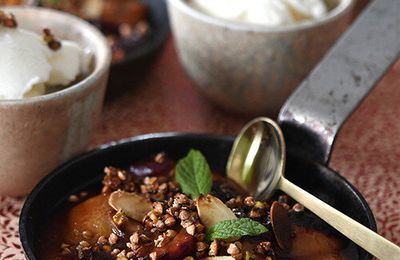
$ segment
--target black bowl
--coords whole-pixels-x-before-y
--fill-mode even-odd
[[[136,63],[141,62],[151,56],[156,50],[160,48],[167,38],[170,32],[169,20],[168,15],[166,1],[164,0],[139,0],[148,8],[148,20],[150,27],[151,32],[149,36],[128,52],[122,60],[112,63],[111,70],[118,69],[129,66]],[[45,5],[38,4],[43,7],[51,8],[53,6]]]
[[[170,29],[167,8],[165,0],[141,0],[141,2],[147,6],[149,11],[148,18],[151,32],[148,36],[130,51],[126,53],[126,55],[122,60],[112,63],[110,71],[108,88],[107,89],[107,98],[110,99],[124,92],[125,89],[131,86],[136,85],[136,81],[142,78],[145,74],[150,64],[161,48],[170,34]]]
[[[148,15],[148,20],[150,27],[151,33],[144,41],[139,44],[129,52],[125,54],[127,55],[120,61],[114,62],[111,67],[111,70],[129,66],[141,62],[147,58],[148,58],[164,43],[168,36],[170,32],[169,22],[167,9],[165,0],[140,0],[143,4],[147,6],[149,12]]]
[[[127,139],[101,146],[97,149],[82,155],[65,163],[56,169],[41,181],[33,190],[28,197],[21,212],[20,223],[20,235],[23,247],[28,258],[35,259],[39,230],[47,222],[58,206],[65,202],[70,195],[75,194],[87,187],[100,182],[103,176],[103,170],[105,166],[128,167],[131,162],[147,158],[149,155],[164,151],[174,159],[183,158],[192,147],[202,151],[213,169],[220,172],[224,172],[228,156],[234,139],[232,137],[202,134],[169,133],[151,134]],[[286,174],[287,178],[359,222],[371,229],[376,230],[374,218],[366,202],[350,183],[333,171],[323,166],[302,160],[293,155],[288,156]],[[351,249],[352,259],[372,259],[368,253],[351,242]]]
[[[148,8],[148,14],[147,18],[150,29],[150,34],[148,35],[125,53],[125,57],[122,60],[114,62],[111,65],[107,90],[107,98],[109,99],[122,93],[125,88],[135,85],[136,81],[145,75],[148,67],[151,63],[153,59],[166,41],[170,33],[169,19],[168,14],[166,0],[139,0]],[[45,7],[52,8],[52,6],[46,5],[40,5]]]

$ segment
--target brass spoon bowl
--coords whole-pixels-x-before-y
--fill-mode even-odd
[[[270,119],[265,117],[261,117],[253,120],[246,125],[244,127],[236,138],[228,160],[226,171],[228,176],[234,180],[246,190],[260,200],[264,200],[270,197],[277,189],[281,190],[303,205],[330,225],[341,233],[373,255],[381,259],[392,259],[396,256],[400,256],[400,248],[394,244],[321,200],[287,180],[284,176],[284,172],[286,156],[286,148],[283,134],[277,123]]]

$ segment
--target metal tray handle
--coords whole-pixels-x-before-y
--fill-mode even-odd
[[[385,74],[385,73],[398,58],[400,53],[400,0],[375,0],[369,4],[365,10],[290,97],[281,109],[278,119],[285,136],[288,148],[300,151],[305,158],[324,164],[328,163],[331,149],[338,131],[348,117],[370,91]]]

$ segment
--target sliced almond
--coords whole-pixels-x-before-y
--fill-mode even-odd
[[[218,222],[222,221],[227,220],[237,219],[236,215],[232,211],[230,208],[225,205],[222,201],[215,197],[211,195],[207,195],[207,197],[201,196],[197,199],[197,210],[201,221],[203,225],[209,228]]]
[[[148,199],[141,196],[136,193],[131,193],[123,191],[116,191],[111,193],[108,201],[109,205],[117,211],[121,210],[129,217],[137,221],[142,221],[148,212],[152,211],[152,203]]]

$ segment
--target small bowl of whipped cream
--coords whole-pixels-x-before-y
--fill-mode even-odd
[[[351,22],[354,0],[191,0],[168,0],[168,4],[171,24],[179,58],[188,75],[193,79],[202,93],[218,106],[230,111],[254,116],[259,115],[276,116],[281,106],[287,98],[327,51]]]
[[[9,7],[0,9],[0,142],[0,194],[15,195],[27,194],[34,185],[45,175],[62,162],[84,151],[88,145],[91,135],[99,119],[105,92],[111,56],[106,40],[97,29],[83,20],[68,14],[53,10],[42,8],[26,6],[22,7]]]

